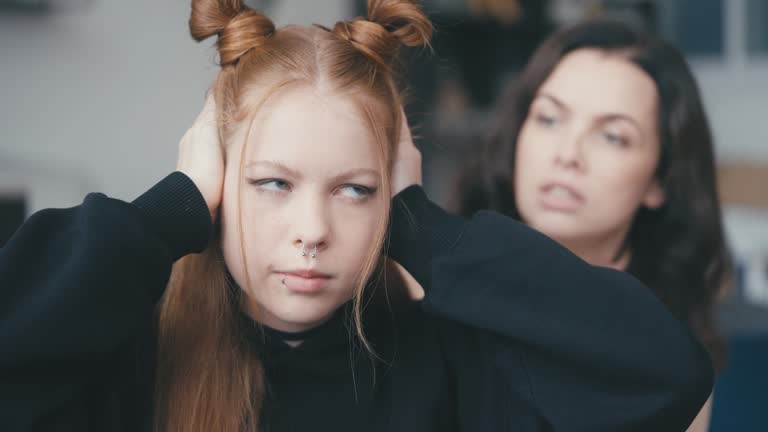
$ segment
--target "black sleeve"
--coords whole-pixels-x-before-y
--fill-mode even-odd
[[[89,374],[101,369],[106,361],[151,325],[154,308],[167,283],[173,262],[183,255],[204,249],[210,236],[211,224],[206,204],[192,181],[179,172],[170,175],[132,203],[111,199],[101,194],[89,194],[81,205],[73,208],[43,210],[31,216],[0,251],[0,406],[0,430],[27,430],[62,405],[78,398],[93,398],[99,395],[88,394]]]
[[[511,219],[492,212],[480,212],[468,221],[447,213],[429,200],[420,187],[412,186],[399,194],[393,201],[389,255],[404,266],[426,289],[424,307],[429,314],[478,332],[493,334],[493,338],[474,338],[513,345],[523,353],[519,362],[508,362],[508,368],[523,368],[528,383],[525,397],[553,431],[685,431],[706,400],[712,388],[713,374],[708,356],[682,323],[678,322],[649,290],[628,274],[589,265],[549,238]],[[495,379],[521,374],[504,370]]]

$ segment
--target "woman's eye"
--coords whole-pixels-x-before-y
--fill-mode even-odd
[[[251,181],[258,189],[268,192],[276,193],[288,191],[290,190],[290,184],[286,181],[278,179],[268,179],[264,180]]]
[[[358,199],[364,198],[371,195],[374,191],[374,189],[369,187],[358,185],[343,185],[338,190],[341,195],[345,197],[351,198]]]
[[[558,121],[556,117],[548,115],[543,114],[540,114],[536,115],[536,121],[540,124],[549,127],[554,126]]]
[[[616,145],[620,147],[627,147],[630,141],[621,135],[609,132],[604,132],[603,137],[607,142],[613,145]]]

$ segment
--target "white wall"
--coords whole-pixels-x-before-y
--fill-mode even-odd
[[[66,206],[78,203],[85,192],[97,190],[122,199],[131,199],[174,168],[177,143],[202,106],[205,91],[216,72],[212,42],[194,43],[188,35],[189,0],[91,0],[89,7],[46,16],[0,15],[0,190],[21,189],[30,193],[32,210],[50,206]],[[276,0],[271,15],[278,24],[316,22],[330,25],[339,18],[348,18],[348,0]]]
[[[715,137],[718,157],[722,160],[757,160],[768,163],[768,52],[758,58],[747,52],[746,32],[748,11],[745,0],[729,0],[724,3],[724,55],[722,59],[706,61],[692,59],[691,63],[700,85]]]
[[[768,163],[768,64],[759,62],[741,67],[733,67],[725,65],[698,64],[694,62],[692,66],[700,87],[709,119],[713,130],[718,158],[722,160],[734,161],[757,160]]]

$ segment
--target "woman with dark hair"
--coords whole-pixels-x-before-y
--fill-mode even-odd
[[[681,54],[667,43],[621,23],[597,20],[562,30],[549,37],[534,54],[526,69],[502,98],[489,137],[458,177],[458,210],[468,216],[481,209],[491,209],[515,217],[560,242],[589,263],[627,271],[648,285],[679,319],[688,324],[708,350],[717,368],[723,367],[724,349],[710,310],[730,274],[730,260],[725,245],[716,183],[712,136],[694,78]]]

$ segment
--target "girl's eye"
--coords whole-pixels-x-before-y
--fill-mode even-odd
[[[290,190],[290,184],[286,181],[279,179],[268,179],[264,180],[251,181],[257,188],[263,191],[276,193],[285,192]]]
[[[360,185],[345,185],[338,189],[339,193],[345,197],[356,199],[361,199],[369,196],[375,191],[372,188]]]

